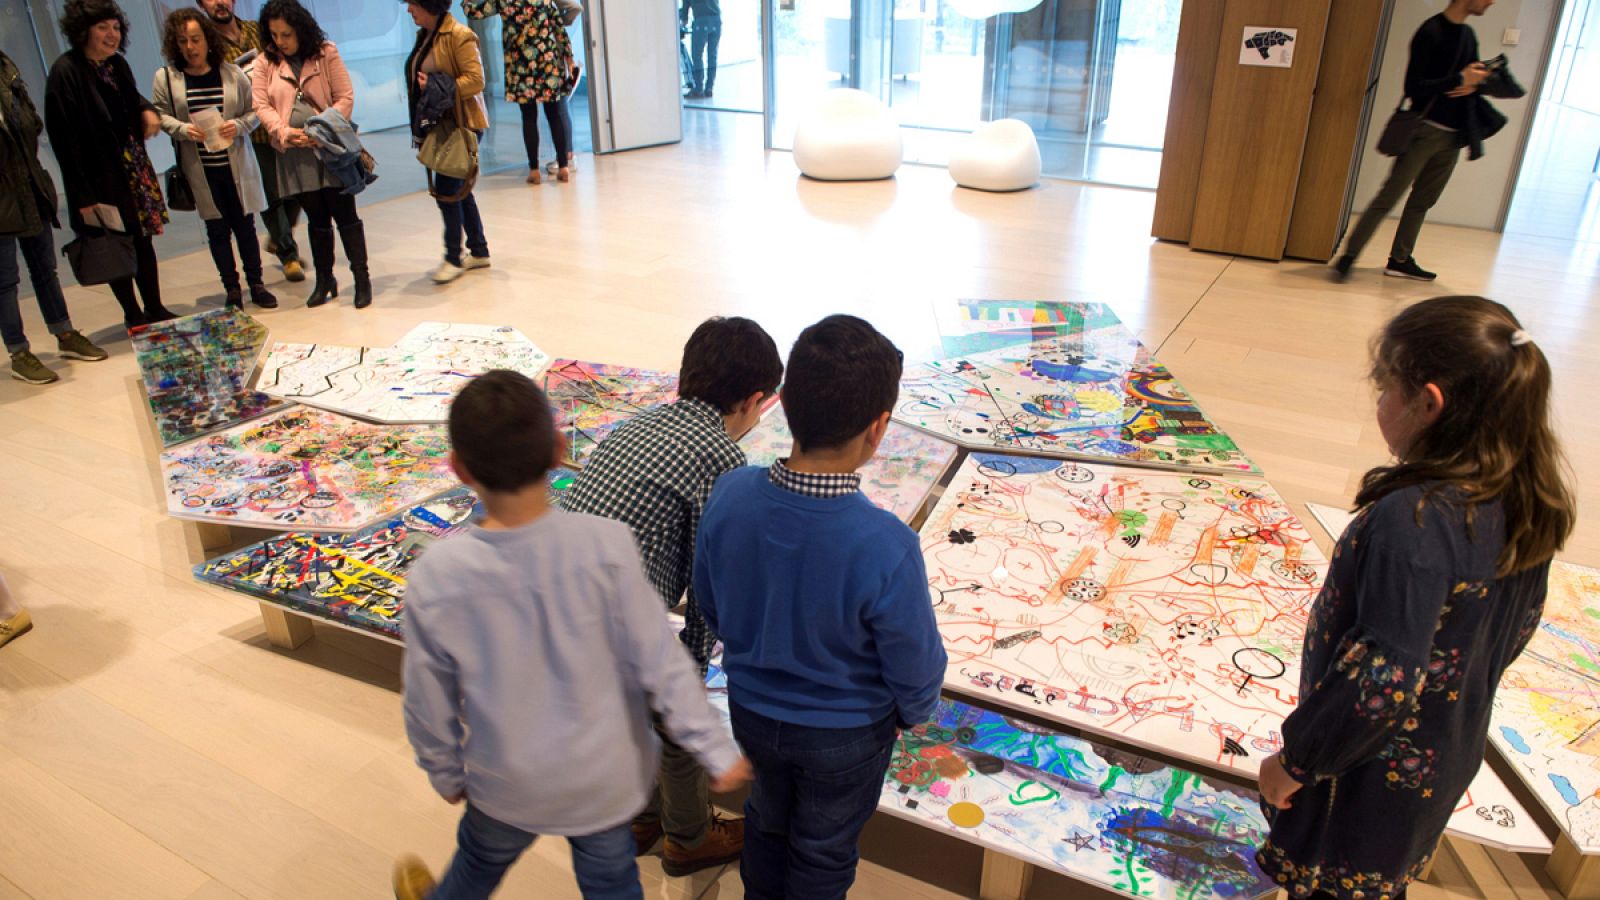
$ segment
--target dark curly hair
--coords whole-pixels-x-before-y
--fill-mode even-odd
[[[123,10],[112,0],[69,0],[59,21],[62,32],[74,50],[82,50],[87,43],[92,27],[102,21],[116,20],[121,28],[121,42],[118,49],[125,52],[129,41],[129,22]]]
[[[270,35],[270,21],[281,20],[295,32],[299,46],[299,56],[307,61],[321,56],[323,44],[327,42],[327,37],[311,13],[296,0],[269,0],[261,9],[259,17],[265,55],[271,62],[281,62],[284,56]]]
[[[450,11],[451,5],[451,0],[415,0],[418,6],[431,15],[436,16],[442,16]],[[412,0],[401,0],[402,3],[408,3]]]
[[[222,61],[221,37],[209,17],[192,8],[181,8],[171,13],[165,21],[162,40],[162,51],[170,65],[180,70],[186,67],[187,62],[179,43],[189,22],[197,23],[207,44],[206,63],[213,68],[221,67]]]

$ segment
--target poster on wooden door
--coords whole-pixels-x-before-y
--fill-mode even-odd
[[[1241,65],[1267,67],[1288,68],[1292,66],[1294,44],[1296,39],[1297,29],[1268,26],[1246,26],[1243,33],[1239,61]]]

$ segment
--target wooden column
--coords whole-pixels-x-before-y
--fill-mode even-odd
[[[1600,856],[1584,856],[1567,835],[1563,834],[1558,837],[1554,851],[1547,862],[1547,871],[1566,900],[1600,900]]]
[[[1296,195],[1285,250],[1287,256],[1325,262],[1333,256],[1344,225],[1345,200],[1356,175],[1369,82],[1387,7],[1385,0],[1342,0],[1331,7]]]
[[[286,649],[296,649],[312,638],[314,631],[312,622],[305,616],[289,612],[278,606],[260,601],[260,611],[269,642],[275,646]]]
[[[1296,194],[1331,0],[1228,0],[1224,11],[1190,243],[1191,248],[1275,260],[1283,257]],[[1286,69],[1241,65],[1240,47],[1246,27],[1296,29],[1292,66]]]
[[[1034,867],[1022,861],[986,848],[984,852],[980,889],[980,900],[1022,900],[1028,891],[1034,871]]]

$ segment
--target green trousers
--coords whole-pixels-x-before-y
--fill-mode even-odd
[[[1424,123],[1419,126],[1411,148],[1396,160],[1384,185],[1363,213],[1347,239],[1344,255],[1358,257],[1380,223],[1399,202],[1403,195],[1410,191],[1397,227],[1390,253],[1392,260],[1401,261],[1410,260],[1425,217],[1442,193],[1456,165],[1461,150],[1457,142],[1459,135]]]

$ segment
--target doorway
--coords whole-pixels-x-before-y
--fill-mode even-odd
[[[1584,241],[1600,241],[1600,98],[1593,89],[1600,81],[1600,0],[1568,0],[1559,25],[1552,59],[1520,169],[1505,226],[1505,232]]]

